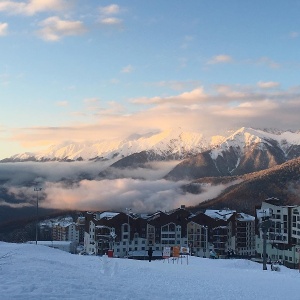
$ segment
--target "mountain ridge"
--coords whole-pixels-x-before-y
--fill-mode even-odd
[[[182,159],[202,153],[206,151],[211,151],[210,154],[213,159],[223,155],[231,147],[238,155],[237,151],[243,151],[252,145],[257,144],[263,140],[265,145],[272,146],[272,144],[277,143],[277,147],[282,151],[284,156],[289,156],[289,158],[295,158],[300,150],[300,132],[274,130],[265,130],[242,127],[226,137],[219,135],[206,136],[202,133],[185,131],[180,128],[167,130],[157,133],[149,133],[142,135],[138,134],[134,134],[124,139],[82,142],[64,142],[60,144],[51,146],[47,149],[38,153],[27,152],[13,155],[0,161],[3,162],[42,161],[63,161],[100,160],[121,159],[130,155],[145,151],[155,156],[170,159]],[[299,148],[296,152],[294,147]]]

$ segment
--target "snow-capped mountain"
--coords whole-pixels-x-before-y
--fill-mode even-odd
[[[269,168],[280,164],[292,159],[300,156],[300,133],[288,131],[282,132],[276,131],[276,133],[248,128],[243,127],[228,137],[218,146],[213,149],[203,152],[191,158],[185,160],[174,168],[168,175],[167,178],[176,180],[185,178],[192,179],[211,176],[221,176],[240,175]]]
[[[88,142],[82,143],[66,142],[62,144],[52,146],[45,151],[38,153],[26,153],[14,155],[3,161],[61,161],[92,160],[107,160],[114,159],[114,161],[142,151],[150,151],[158,156],[165,157],[172,157],[175,159],[181,159],[205,151],[217,145],[222,137],[215,137],[209,141],[200,133],[190,132],[186,132],[180,129],[176,130],[169,130],[158,133],[152,133],[144,135],[133,135],[123,140]]]
[[[300,132],[272,130],[260,130],[242,127],[226,138],[219,136],[205,136],[200,133],[186,132],[181,129],[169,130],[158,133],[149,133],[145,135],[133,135],[123,140],[76,143],[67,142],[63,144],[52,146],[46,151],[34,154],[27,153],[15,155],[8,159],[2,161],[54,161],[99,160],[106,161],[108,166],[116,168],[130,168],[143,167],[148,161],[171,160],[183,160],[165,177],[174,180],[221,176],[240,175],[269,168],[300,156]],[[100,174],[105,177],[107,172]]]

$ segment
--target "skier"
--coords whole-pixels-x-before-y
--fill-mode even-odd
[[[149,247],[148,252],[148,257],[150,263],[152,258],[153,252],[152,247]]]

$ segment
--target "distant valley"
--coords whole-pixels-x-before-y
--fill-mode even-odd
[[[45,209],[68,209],[121,210],[128,206],[137,212],[161,210],[168,210],[183,204],[194,209],[203,209],[208,207],[221,208],[227,207],[252,213],[255,205],[259,205],[266,197],[277,197],[290,204],[300,204],[299,190],[300,138],[300,131],[261,130],[243,127],[233,132],[229,132],[227,136],[222,135],[208,136],[200,133],[186,132],[181,129],[143,135],[133,135],[123,140],[77,143],[69,142],[59,145],[55,145],[40,153],[28,153],[16,154],[0,161],[0,180],[1,184],[0,201],[1,210],[15,208],[19,215],[19,209],[33,207],[36,201],[36,194],[32,187],[39,185],[43,188],[40,197],[41,206]]]

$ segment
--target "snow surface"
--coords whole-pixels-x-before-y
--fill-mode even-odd
[[[262,265],[251,261],[230,259],[216,260],[193,257],[189,257],[189,265],[185,258],[181,264],[158,260],[150,262],[102,257],[74,255],[43,246],[24,244],[11,244],[0,242],[0,296],[0,300],[20,299],[24,300],[29,299],[111,299],[136,299],[143,300],[170,299],[185,300],[192,299],[219,300],[236,299],[251,300],[270,299],[274,300],[278,299],[300,300],[300,273],[296,270],[291,270],[281,266],[280,272],[270,271],[269,265],[267,271],[262,270]]]

